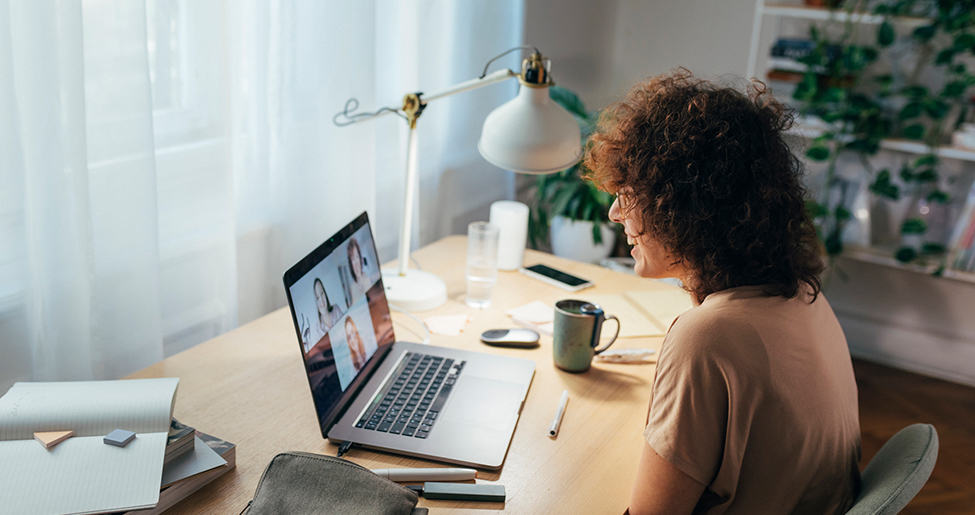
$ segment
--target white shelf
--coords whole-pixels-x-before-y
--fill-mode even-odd
[[[940,266],[939,264],[904,264],[893,257],[893,250],[887,250],[865,247],[846,246],[839,257],[888,267],[910,272],[928,275],[933,275]],[[962,282],[975,284],[975,273],[945,268],[940,277]]]
[[[793,59],[777,57],[770,57],[767,61],[767,66],[768,70],[777,70],[804,73],[807,70],[808,66]]]
[[[805,19],[821,21],[832,20],[843,22],[850,21],[854,23],[871,24],[881,24],[885,17],[865,12],[851,12],[841,9],[833,9],[817,7],[812,7],[790,4],[763,4],[760,9],[763,15],[775,16],[799,19]],[[931,22],[926,18],[897,16],[891,18],[895,22],[907,25],[920,25]]]
[[[929,153],[928,146],[921,142],[902,139],[891,138],[882,140],[880,144],[881,149],[921,155]],[[786,133],[788,134],[810,139],[820,136],[827,129],[823,122],[818,122],[808,119],[797,120],[796,125]],[[975,162],[975,149],[951,146],[941,146],[935,151],[938,157],[963,161]]]

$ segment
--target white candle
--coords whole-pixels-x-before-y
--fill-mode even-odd
[[[495,201],[490,208],[490,223],[499,227],[498,258],[498,268],[502,270],[518,270],[522,265],[527,236],[529,209],[527,205],[514,201]]]

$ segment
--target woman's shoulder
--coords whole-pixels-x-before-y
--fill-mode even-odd
[[[674,322],[667,333],[665,340],[672,342],[679,342],[679,348],[696,354],[700,351],[706,351],[710,354],[729,348],[728,343],[733,342],[739,348],[750,340],[759,341],[759,334],[753,322],[761,307],[737,301],[728,301],[714,302],[711,296],[702,303],[681,314]]]

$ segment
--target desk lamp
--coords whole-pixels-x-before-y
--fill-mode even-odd
[[[382,277],[389,303],[408,312],[433,309],[447,301],[445,283],[434,274],[408,268],[410,257],[410,239],[417,182],[417,121],[429,103],[449,96],[469,91],[517,77],[521,87],[516,97],[492,111],[484,121],[478,147],[480,154],[490,163],[500,168],[524,174],[549,174],[569,168],[581,159],[580,130],[572,115],[550,99],[548,88],[554,84],[550,76],[550,60],[544,57],[536,47],[520,46],[505,51],[487,62],[480,77],[428,94],[418,92],[405,94],[401,107],[383,107],[373,112],[357,113],[358,101],[353,98],[348,100],[343,111],[336,114],[332,121],[337,125],[344,126],[393,113],[407,121],[409,127],[407,148],[405,197],[400,232],[397,270],[382,269]],[[523,61],[520,74],[508,69],[486,73],[492,62],[516,50],[533,50]]]

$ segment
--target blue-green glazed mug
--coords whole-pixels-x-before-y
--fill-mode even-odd
[[[620,328],[620,321],[613,315],[606,315],[600,306],[583,300],[566,299],[555,303],[553,338],[553,355],[555,365],[564,370],[572,372],[584,372],[590,368],[593,357],[609,348],[617,339]],[[616,320],[616,332],[610,341],[600,348],[596,348],[599,342],[602,325],[607,320]]]

